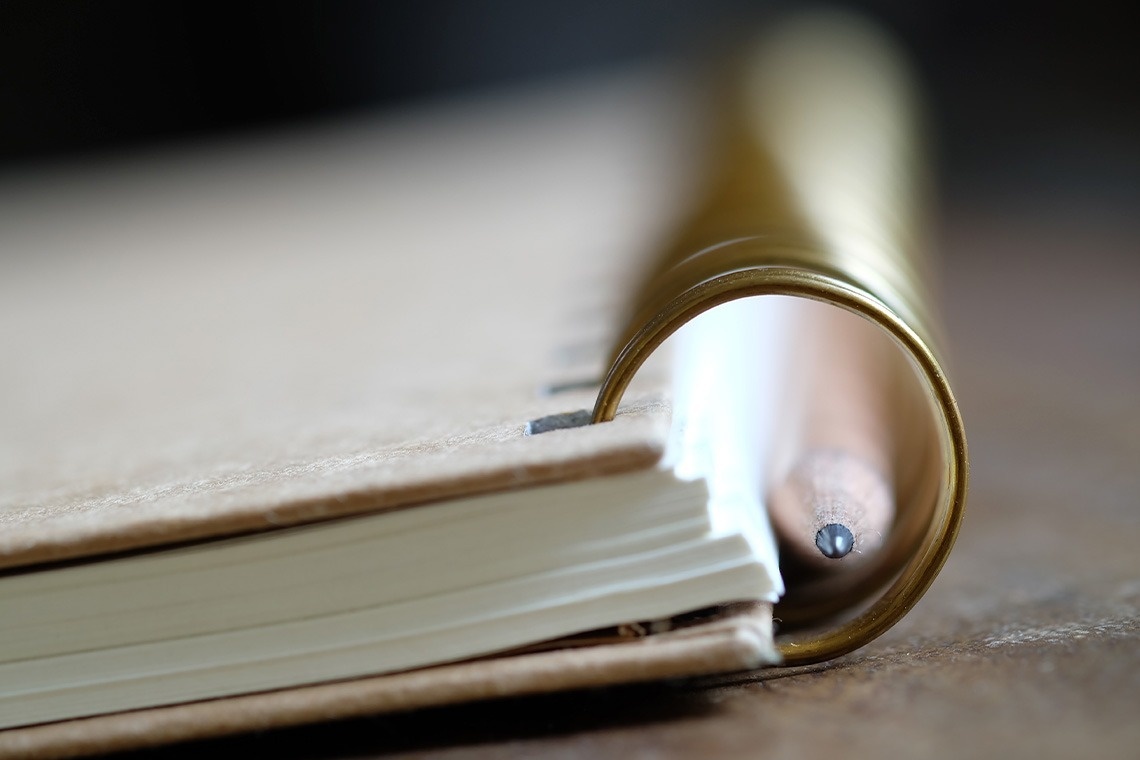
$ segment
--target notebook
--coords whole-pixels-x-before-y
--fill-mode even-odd
[[[637,74],[612,81],[420,109],[260,139],[138,155],[9,179],[0,190],[2,277],[3,412],[0,583],[37,581],[90,565],[167,556],[177,544],[187,567],[205,571],[195,557],[217,537],[320,534],[289,526],[339,527],[358,515],[395,510],[409,518],[441,503],[454,513],[426,522],[426,542],[464,513],[456,498],[503,492],[524,495],[517,510],[555,483],[595,484],[578,522],[566,506],[541,519],[561,531],[596,524],[597,483],[654,480],[668,428],[667,361],[644,371],[615,423],[526,435],[528,421],[592,405],[597,379],[639,255],[647,256],[687,198],[672,182],[685,167],[674,156],[686,129],[671,79]],[[30,696],[8,698],[0,750],[11,755],[58,756],[473,698],[755,667],[774,660],[769,608],[756,604],[708,613],[714,619],[651,635],[612,626],[671,618],[680,608],[570,628],[533,622],[490,653],[600,628],[615,643],[527,652],[370,679],[366,671],[298,677],[301,683],[208,702],[172,693],[175,706],[117,707],[96,687],[79,708],[55,707],[66,719],[39,720]],[[89,627],[110,628],[132,605],[150,575],[113,579],[95,592],[75,591],[76,618],[20,620],[29,650],[9,653],[4,689],[15,689],[19,658],[92,645]],[[335,593],[341,568],[317,550],[312,578]],[[166,609],[194,631],[193,597]],[[518,536],[499,549],[519,553],[542,537]],[[234,616],[261,597],[248,590],[240,605]],[[167,616],[152,609],[136,613],[143,622]],[[217,568],[202,584],[228,582]]]
[[[861,223],[880,224],[879,209],[846,206],[815,191],[839,185],[778,141],[773,172],[755,170],[762,153],[745,151],[708,195],[711,142],[695,88],[674,72],[656,71],[432,106],[262,137],[123,157],[7,178],[0,188],[0,345],[7,369],[0,378],[0,608],[0,756],[62,757],[474,699],[742,670],[834,656],[882,632],[925,591],[952,544],[964,497],[964,445],[957,413],[911,300],[912,269],[893,271],[893,239],[879,237],[883,265],[867,283]],[[753,423],[778,411],[782,391],[767,362],[713,345],[756,339],[755,324],[777,325],[748,299],[720,305],[724,283],[740,291],[821,297],[874,320],[903,347],[895,362],[918,381],[902,387],[895,412],[908,419],[899,496],[907,503],[877,559],[841,576],[812,577],[787,598],[810,619],[862,604],[876,588],[895,585],[831,639],[774,645],[771,606],[784,591],[770,526],[758,502],[774,426]],[[717,243],[690,258],[676,227],[711,197]],[[758,204],[780,242],[725,234]],[[903,187],[890,170],[870,178],[873,201]],[[827,166],[861,172],[865,153],[848,150]],[[788,240],[802,247],[803,268],[786,274]],[[878,141],[878,125],[853,119],[847,131]],[[783,128],[813,111],[788,100]],[[804,83],[829,94],[837,68]],[[776,63],[802,57],[795,36]],[[834,27],[814,44],[829,52],[836,42]],[[855,61],[871,51],[856,34]],[[700,412],[711,397],[722,411]]]

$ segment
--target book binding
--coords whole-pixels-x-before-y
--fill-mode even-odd
[[[743,67],[717,141],[722,153],[706,199],[645,282],[614,349],[593,410],[594,423],[612,420],[628,384],[650,354],[685,323],[716,305],[749,296],[782,295],[818,300],[861,316],[880,328],[898,347],[894,370],[904,419],[900,438],[905,476],[896,483],[900,513],[882,550],[859,571],[792,581],[775,614],[786,626],[815,625],[844,613],[848,618],[824,630],[781,637],[783,665],[801,665],[830,659],[859,648],[891,628],[925,593],[947,558],[962,520],[967,491],[968,463],[964,426],[943,365],[914,199],[922,196],[915,101],[904,70],[885,41],[850,17],[828,15],[795,22],[773,35]]]

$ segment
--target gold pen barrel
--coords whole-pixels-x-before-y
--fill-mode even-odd
[[[776,614],[786,625],[832,626],[780,640],[786,664],[802,664],[839,656],[872,640],[897,622],[924,593],[943,564],[956,536],[965,502],[967,475],[966,445],[961,418],[942,366],[927,257],[921,234],[926,182],[912,85],[892,48],[874,31],[846,15],[821,14],[786,23],[767,36],[742,65],[717,137],[717,162],[709,192],[641,289],[624,333],[620,335],[594,409],[594,421],[612,419],[625,388],[648,355],[683,324],[704,311],[733,299],[761,295],[790,295],[827,303],[869,319],[897,346],[880,374],[889,383],[892,472],[897,513],[889,534],[874,558],[846,572],[791,577]]]

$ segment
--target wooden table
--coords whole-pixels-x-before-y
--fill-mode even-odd
[[[692,684],[671,684],[512,700],[261,734],[165,749],[152,756],[170,758],[210,753],[305,757],[571,758],[924,756],[929,757],[1136,757],[1140,747],[1140,299],[1140,225],[1106,213],[1043,203],[1020,207],[1003,201],[956,207],[944,225],[946,311],[953,343],[953,372],[970,436],[973,475],[969,511],[956,551],[927,597],[900,625],[869,647],[828,665]]]

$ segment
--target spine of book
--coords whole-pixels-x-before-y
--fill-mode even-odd
[[[719,152],[708,193],[643,284],[614,349],[592,414],[595,423],[612,419],[627,385],[647,357],[683,324],[715,306],[746,297],[780,295],[820,301],[864,318],[895,346],[876,382],[891,401],[886,425],[892,441],[889,471],[897,510],[875,555],[843,572],[808,573],[787,579],[788,590],[775,615],[789,625],[839,618],[825,633],[786,637],[781,646],[786,665],[797,665],[836,657],[867,643],[897,622],[929,587],[954,542],[965,504],[968,468],[963,424],[941,360],[940,343],[920,229],[924,179],[913,88],[895,52],[875,31],[846,16],[830,14],[800,18],[770,33],[740,67],[716,141]]]

